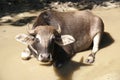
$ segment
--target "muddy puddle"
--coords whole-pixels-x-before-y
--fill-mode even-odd
[[[5,24],[0,26],[0,80],[120,80],[120,30],[120,8],[115,8],[117,9],[99,9],[92,11],[96,14],[100,16],[103,20],[105,24],[105,31],[107,34],[107,38],[105,35],[101,47],[100,51],[97,54],[95,63],[91,65],[87,65],[83,63],[88,54],[92,51],[89,50],[85,51],[78,54],[74,56],[75,57],[62,68],[58,69],[56,69],[52,66],[43,65],[34,58],[29,59],[31,60],[26,61],[22,60],[20,56],[22,54],[20,54],[24,49],[26,46],[16,41],[14,37],[18,34],[21,33],[26,33],[25,27],[26,25],[22,27],[17,27],[10,25]]]

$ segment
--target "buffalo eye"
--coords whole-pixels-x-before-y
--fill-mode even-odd
[[[58,42],[59,42],[63,41],[61,39],[61,35],[62,34],[58,33],[55,29],[53,39]]]

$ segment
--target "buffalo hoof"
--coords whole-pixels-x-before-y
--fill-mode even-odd
[[[24,60],[29,60],[31,56],[31,54],[23,51],[21,54],[21,58]]]
[[[95,56],[91,54],[90,54],[86,60],[85,62],[89,64],[93,63],[95,60]]]

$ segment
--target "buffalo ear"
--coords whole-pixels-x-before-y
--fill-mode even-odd
[[[69,35],[61,35],[61,39],[58,43],[57,41],[57,44],[62,45],[64,46],[75,42],[75,38],[73,36]]]
[[[34,38],[34,37],[29,35],[23,34],[19,34],[17,35],[16,35],[15,39],[19,42],[23,43],[21,44],[26,44],[27,45],[32,43]]]

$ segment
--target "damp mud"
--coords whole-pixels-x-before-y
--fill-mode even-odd
[[[43,65],[33,57],[31,59],[27,60],[22,60],[20,56],[21,56],[21,53],[26,47],[27,46],[20,43],[15,40],[15,36],[20,33],[26,33],[26,25],[20,27],[5,23],[4,24],[0,24],[0,80],[120,80],[120,30],[120,8],[115,8],[113,9],[100,9],[92,10],[92,12],[101,17],[103,20],[105,24],[105,33],[103,36],[103,37],[102,41],[100,45],[100,49],[97,54],[96,56],[96,60],[93,64],[89,65],[84,63],[84,62],[87,57],[91,52],[91,50],[87,50],[79,53],[74,56],[72,60],[67,63],[61,68],[54,68],[53,65]],[[26,15],[28,16],[28,12]],[[34,14],[37,15],[38,13]]]

